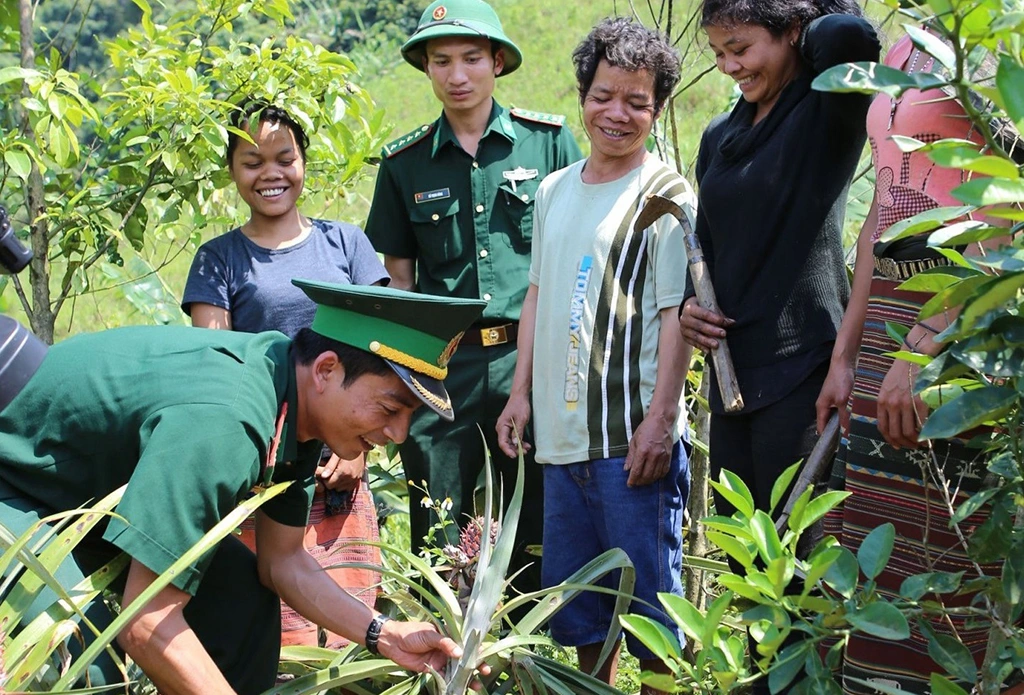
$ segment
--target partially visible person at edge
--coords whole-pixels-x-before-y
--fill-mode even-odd
[[[484,299],[489,303],[480,321],[463,335],[448,386],[455,407],[462,415],[452,428],[426,412],[416,417],[400,453],[409,481],[426,481],[431,497],[451,500],[450,518],[462,527],[475,513],[474,494],[485,460],[479,430],[483,431],[508,501],[514,488],[517,460],[499,451],[495,436],[496,421],[509,396],[516,359],[516,343],[522,304],[526,295],[536,192],[543,177],[582,158],[580,151],[562,116],[502,107],[492,96],[497,78],[512,73],[523,62],[520,50],[505,34],[494,10],[482,0],[437,0],[424,9],[417,28],[402,48],[403,59],[426,74],[443,111],[438,119],[385,146],[366,230],[377,251],[383,253],[394,286],[446,296]],[[529,554],[526,546],[542,542],[542,473],[527,453],[524,503],[510,573],[526,568],[513,585],[521,592],[536,590],[540,582],[539,559]],[[423,491],[414,487],[410,492],[411,539],[414,551],[420,551],[430,527],[438,521],[431,510],[422,506]],[[458,542],[458,528],[452,524],[437,540],[438,545]]]
[[[277,330],[291,337],[312,322],[316,304],[290,281],[295,277],[338,283],[386,285],[390,278],[366,236],[354,225],[304,217],[296,206],[304,185],[308,139],[301,126],[282,109],[260,101],[245,101],[232,117],[232,125],[249,133],[254,143],[229,132],[226,161],[239,195],[250,208],[250,219],[243,225],[202,244],[193,261],[182,300],[182,309],[191,316],[193,326],[250,332]],[[366,478],[364,455],[345,461],[325,449],[324,459],[317,471],[317,486],[304,544],[324,567],[346,562],[380,565],[380,550],[372,545],[351,545],[354,540],[379,540],[375,505]],[[289,607],[282,606],[282,643],[339,648],[348,642],[337,633],[322,632]],[[360,568],[334,568],[326,571],[342,587],[373,608],[381,574]],[[254,519],[248,520],[242,527],[242,541],[255,550]]]
[[[644,145],[680,77],[679,55],[660,34],[620,16],[600,22],[573,53],[584,126],[592,144],[590,157],[546,178],[537,192],[530,284],[523,307],[517,364],[511,397],[497,424],[498,441],[508,457],[516,454],[517,432],[524,432],[535,410],[536,460],[543,465],[545,499],[543,585],[557,586],[601,553],[616,547],[625,550],[636,570],[636,598],[632,611],[659,621],[683,643],[685,638],[674,621],[658,608],[660,591],[682,596],[682,527],[689,486],[683,390],[691,348],[681,340],[676,315],[685,287],[686,254],[682,227],[668,215],[638,233],[633,225],[649,193],[675,199],[691,217],[695,200],[687,181],[647,151]],[[616,596],[585,592],[551,618],[551,634],[560,644],[576,647],[581,671],[594,672],[613,613]],[[627,645],[644,670],[666,672],[664,663],[630,634]],[[596,673],[605,682],[615,685],[618,649]],[[644,685],[642,693],[661,692]]]
[[[928,572],[960,572],[974,565],[950,524],[950,515],[932,469],[937,461],[950,486],[958,490],[953,502],[954,509],[980,488],[986,470],[982,451],[966,444],[979,430],[956,439],[919,442],[919,434],[928,409],[911,391],[920,367],[906,360],[895,360],[886,354],[900,350],[935,356],[946,346],[934,339],[957,317],[958,307],[919,321],[919,311],[933,294],[898,289],[901,284],[926,269],[950,264],[942,255],[927,246],[925,235],[884,243],[879,238],[892,224],[935,207],[960,205],[950,192],[970,178],[969,172],[939,167],[924,152],[903,152],[892,139],[897,134],[930,143],[947,137],[986,143],[951,92],[908,90],[900,97],[876,96],[867,115],[867,128],[876,177],[874,200],[859,236],[852,295],[835,344],[829,376],[818,403],[819,427],[834,408],[840,411],[844,433],[831,484],[853,494],[826,519],[826,530],[855,552],[868,531],[887,522],[896,525],[896,539],[890,562],[875,580],[882,596],[893,599],[908,576]],[[881,683],[911,694],[930,693],[930,673],[946,671],[929,657],[928,640],[912,620],[910,639],[896,642],[857,632],[849,637],[840,671],[844,693],[873,693],[873,687],[852,680]],[[990,626],[961,614],[929,621],[936,632],[956,635],[981,666]],[[890,49],[884,64],[911,74],[943,71],[930,54],[917,49],[906,35]],[[987,517],[984,508],[959,524],[967,537]],[[973,594],[942,597],[946,607],[970,606]],[[908,330],[902,345],[890,338],[885,326],[891,322]],[[989,577],[1001,576],[1001,562],[981,566]],[[974,245],[963,252],[979,254],[983,250]],[[984,243],[996,248],[1005,238]]]
[[[137,599],[247,497],[250,490],[291,483],[257,510],[255,554],[232,535],[180,570],[125,624],[116,641],[162,693],[177,695],[257,695],[274,685],[281,651],[281,598],[310,620],[414,671],[439,670],[462,650],[429,623],[389,620],[339,588],[302,545],[313,493],[315,472],[324,443],[349,460],[377,445],[404,441],[413,412],[424,403],[450,421],[454,416],[442,380],[459,333],[480,315],[484,302],[419,295],[381,288],[295,280],[318,306],[314,321],[292,340],[277,331],[254,334],[173,326],[129,327],[76,336],[53,346],[27,386],[0,413],[0,523],[16,535],[35,529],[37,542],[54,533],[45,517],[84,506],[124,487],[114,515],[64,561],[54,576],[68,590],[124,552],[131,559],[126,574],[112,585],[126,606]],[[118,685],[128,678],[106,651],[90,667],[91,686]],[[103,630],[115,619],[101,596],[81,608],[96,629]],[[46,587],[26,611],[25,625],[58,601],[52,589]],[[68,649],[77,656],[84,645],[69,637]],[[92,629],[80,630],[85,645],[95,636]]]

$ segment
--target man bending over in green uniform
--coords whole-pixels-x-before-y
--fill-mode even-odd
[[[256,554],[232,536],[176,577],[122,630],[117,642],[165,694],[259,693],[275,683],[280,646],[279,596],[307,618],[412,670],[440,669],[460,648],[427,623],[388,621],[338,587],[303,548],[302,540],[322,444],[349,459],[378,445],[405,440],[413,412],[423,403],[448,421],[454,417],[443,381],[458,335],[479,315],[484,302],[415,295],[391,289],[296,281],[318,305],[314,324],[292,340],[277,332],[249,334],[176,327],[132,327],[78,336],[54,346],[31,381],[0,414],[0,523],[19,536],[46,515],[87,505],[126,484],[122,499],[100,536],[82,543],[56,574],[68,588],[124,550],[131,558],[122,596],[126,606],[258,485],[297,481],[258,510]],[[110,657],[92,664],[92,686],[124,681]],[[100,630],[112,619],[98,600],[85,613]],[[54,603],[53,593],[38,596],[27,620]]]

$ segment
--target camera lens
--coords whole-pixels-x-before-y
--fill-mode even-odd
[[[0,205],[0,273],[14,274],[21,271],[33,257],[31,250],[23,245],[14,234],[6,209]]]

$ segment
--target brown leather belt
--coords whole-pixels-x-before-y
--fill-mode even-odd
[[[500,325],[485,327],[469,327],[460,340],[461,345],[472,345],[488,347],[500,345],[516,341],[518,334],[518,323],[509,323]]]

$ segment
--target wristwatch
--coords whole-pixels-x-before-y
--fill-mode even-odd
[[[379,655],[378,644],[379,639],[383,625],[392,618],[379,614],[371,621],[367,629],[365,639],[365,647],[372,655]]]

